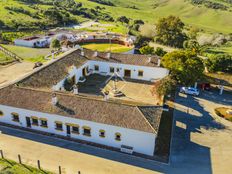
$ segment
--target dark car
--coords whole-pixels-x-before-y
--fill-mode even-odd
[[[203,90],[208,90],[208,92],[211,88],[210,83],[202,83],[201,85],[200,83],[200,88]]]
[[[40,62],[36,62],[34,65],[33,69],[37,68],[43,65],[44,64]]]

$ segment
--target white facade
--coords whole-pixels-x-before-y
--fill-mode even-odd
[[[26,117],[30,118],[34,116],[38,117],[39,119],[47,119],[47,123],[48,127],[46,128],[40,126],[40,120],[38,126],[31,125],[31,129],[52,133],[64,136],[67,136],[66,124],[74,124],[79,125],[79,134],[75,134],[71,132],[70,137],[78,139],[96,143],[117,148],[119,148],[123,145],[133,147],[133,151],[143,154],[153,156],[155,144],[156,135],[152,133],[149,133],[141,131],[124,128],[115,126],[98,123],[84,120],[66,117],[52,114],[44,113],[23,109],[8,106],[0,105],[0,111],[4,112],[0,117],[0,122],[14,125],[23,127],[27,127]],[[91,128],[91,136],[87,136],[83,135],[83,127],[87,126]],[[19,114],[19,122],[12,121],[12,112]],[[55,122],[62,122],[63,127],[63,131],[56,130],[56,126]],[[120,132],[121,136],[121,141],[115,140],[115,134]],[[99,131],[104,129],[105,133],[105,137],[99,137]]]
[[[14,42],[15,45],[20,46],[35,48],[35,47],[39,47],[41,48],[46,47],[50,45],[51,41],[52,38],[47,36],[48,37],[34,39],[30,40],[22,39],[16,39]]]
[[[110,68],[113,67],[116,73],[117,72],[121,77],[125,77],[125,70],[129,70],[130,72],[130,76],[129,78],[138,80],[153,81],[164,78],[164,77],[168,75],[169,71],[165,68],[159,67],[155,67],[141,66],[125,64],[116,63],[99,61],[90,60],[78,68],[74,67],[73,67],[72,71],[71,69],[67,78],[75,76],[75,81],[78,82],[80,77],[83,77],[83,68],[88,68],[90,74],[91,73],[97,73],[103,75],[112,75],[111,71],[110,73]],[[65,79],[63,79],[57,84],[52,88],[55,90],[60,90],[63,86]],[[99,71],[95,71],[95,68],[96,64],[99,68]],[[144,75],[139,75],[139,71],[140,71],[144,72],[142,74]]]

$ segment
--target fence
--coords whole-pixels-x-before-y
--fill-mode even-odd
[[[23,59],[14,53],[10,51],[6,48],[1,45],[0,46],[0,51],[1,51],[7,55],[11,57],[17,61],[19,61]]]
[[[12,159],[16,161],[20,164],[25,167],[24,165],[28,165],[29,164],[24,164],[22,160],[24,158],[19,154],[14,156],[18,159]],[[37,168],[45,173],[42,166],[41,160],[37,160],[36,162],[37,166]],[[3,159],[9,159],[11,158],[7,158],[3,150],[0,150],[0,157]],[[58,174],[63,174],[66,172],[62,171],[62,167],[61,166],[57,166],[57,169],[56,169],[58,172]],[[77,171],[76,174],[82,174],[81,171]]]

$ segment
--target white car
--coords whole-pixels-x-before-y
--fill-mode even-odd
[[[181,87],[180,92],[183,93],[192,95],[197,96],[200,94],[199,90],[197,88],[189,87]]]

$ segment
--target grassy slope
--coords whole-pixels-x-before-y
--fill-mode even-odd
[[[7,56],[2,52],[0,50],[0,63],[5,62],[7,62],[13,60],[11,57]]]
[[[183,0],[129,0],[111,0],[117,5],[116,7],[104,6],[106,9],[103,11],[109,13],[115,18],[119,16],[125,15],[133,19],[142,19],[147,22],[154,23],[160,18],[171,14],[180,16],[182,20],[186,23],[206,30],[212,32],[217,32],[228,33],[232,32],[232,12],[217,10],[209,9],[203,6],[199,7],[191,5],[189,1]],[[13,19],[22,21],[23,22],[29,22],[37,20],[30,17],[30,16],[19,13],[19,14],[15,13],[11,14],[6,10],[5,11],[4,6],[13,6],[17,7],[21,6],[26,9],[32,12],[36,10],[31,8],[27,5],[18,1],[10,0],[0,0],[0,12],[1,20],[4,20],[6,22]],[[84,7],[93,8],[98,5],[98,6],[102,6],[102,5],[86,0],[76,0],[83,3]],[[140,9],[138,10],[130,8],[125,8],[128,6],[135,6]],[[38,5],[39,8],[42,9],[48,8],[48,6]],[[158,8],[154,8],[154,4],[158,4]]]
[[[210,9],[202,6],[200,7],[195,6],[184,0],[143,0],[145,1],[137,0],[112,0],[118,7],[111,7],[105,6],[107,12],[111,13],[111,15],[115,18],[119,16],[125,15],[133,19],[142,19],[147,22],[151,23],[155,23],[160,17],[164,17],[172,14],[178,16],[187,24],[201,28],[211,32],[217,32],[228,33],[232,32],[232,12],[217,10]],[[85,5],[90,7],[94,7],[96,3],[91,2],[84,0],[79,0]],[[134,5],[140,9],[138,10],[129,8],[125,8],[125,7]],[[159,6],[156,8],[154,8],[155,1]]]
[[[52,174],[51,172],[47,172],[45,171],[39,170],[33,167],[25,165],[21,165],[11,160],[0,159],[0,173],[5,174]]]
[[[32,62],[41,61],[43,62],[44,61],[43,57],[51,53],[51,49],[49,48],[38,49],[34,48],[23,47],[11,45],[4,45],[4,47],[5,47],[13,52],[24,59],[24,60]]]

